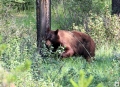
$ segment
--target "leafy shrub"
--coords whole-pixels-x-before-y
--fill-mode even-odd
[[[35,4],[35,0],[1,0],[1,2],[2,10],[4,8],[18,10],[16,11],[26,10],[30,10],[34,8]]]
[[[106,42],[106,41],[111,43],[111,42],[115,41],[113,42],[118,43],[120,39],[119,34],[120,36],[120,31],[119,27],[120,25],[118,16],[114,15],[115,16],[111,16],[108,12],[106,15],[99,15],[91,13],[91,17],[89,17],[89,21],[88,24],[89,28],[89,32],[87,32],[85,31],[83,26],[81,24],[77,26],[78,25],[73,24],[73,29],[80,30],[82,32],[84,32],[90,34],[90,37],[91,35],[94,39],[96,43],[97,44],[99,45]]]

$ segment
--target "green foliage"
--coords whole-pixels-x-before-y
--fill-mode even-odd
[[[53,52],[52,49],[53,51],[53,47],[51,45],[48,50],[47,46],[46,48],[45,41],[43,41],[43,48],[41,50],[43,54],[44,57],[49,58],[58,58],[63,51],[64,51],[64,47],[60,46],[58,47],[57,51]]]
[[[7,10],[7,9],[14,9],[14,10],[21,11],[21,10],[30,10],[33,9],[35,5],[35,0],[1,0],[1,7],[3,11],[6,9]],[[6,8],[7,8],[7,9]],[[4,10],[3,10],[4,9]]]
[[[102,43],[106,42],[106,41],[111,43],[111,42],[115,41],[113,42],[118,43],[120,39],[119,34],[120,29],[119,28],[120,24],[119,21],[119,17],[115,15],[113,16],[110,15],[109,12],[108,10],[105,15],[102,15],[100,16],[96,14],[91,13],[91,15],[88,19],[90,20],[88,22],[89,32],[85,31],[84,25],[83,27],[80,23],[78,26],[74,23],[73,24],[73,29],[78,30],[80,30],[82,32],[87,33],[94,39],[96,43],[100,45]]]
[[[7,47],[6,44],[2,43],[2,36],[0,36],[0,57],[4,51]]]
[[[93,77],[94,76],[89,75],[91,76],[87,79],[85,78],[85,74],[83,70],[81,70],[80,73],[80,78],[77,85],[77,83],[76,83],[71,79],[70,81],[74,87],[88,87],[92,81]]]
[[[19,77],[25,75],[25,72],[30,70],[31,66],[31,61],[29,60],[25,60],[25,62],[18,66],[13,70],[12,70],[10,75],[8,75],[7,79],[10,84],[10,82],[14,82],[20,79],[19,78]]]
[[[29,60],[25,60],[25,63],[20,65],[21,66],[16,67],[15,71],[18,72],[23,72],[30,69],[31,67],[31,61]]]
[[[100,83],[96,86],[99,87],[104,87],[102,83]]]
[[[93,79],[93,76],[91,75],[90,74],[89,78],[85,78],[85,72],[82,70],[80,70],[80,77],[78,83],[75,83],[71,78],[70,81],[72,83],[73,87],[89,87],[89,86],[91,83]],[[96,86],[99,87],[103,87],[103,85],[104,84],[100,83]]]
[[[21,3],[25,3],[25,1],[23,0],[14,0],[14,2]]]
[[[91,32],[89,33],[93,36],[97,43],[99,43],[106,41],[111,41],[109,42],[114,41],[116,42],[120,39],[119,34],[119,28],[118,28],[120,25],[118,17],[114,15],[115,16],[111,16],[108,11],[107,13],[106,11],[106,14],[102,16],[95,15],[91,14],[92,15],[89,19],[89,25],[88,25],[91,30],[90,29]],[[100,42],[99,38],[101,38],[101,42]]]

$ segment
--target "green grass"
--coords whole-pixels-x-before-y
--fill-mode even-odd
[[[21,13],[17,13],[7,17],[3,17],[3,19],[0,19],[0,23],[3,23],[0,27],[1,36],[3,37],[3,40],[1,40],[0,44],[7,44],[6,48],[0,58],[1,65],[5,70],[6,72],[10,73],[10,77],[11,75],[13,76],[9,78],[13,78],[12,80],[7,82],[13,82],[16,86],[17,87],[64,87],[73,87],[70,81],[71,77],[76,83],[79,79],[79,71],[83,69],[86,74],[85,77],[87,78],[91,75],[93,76],[93,80],[89,87],[96,87],[98,83],[103,83],[104,87],[113,87],[115,82],[119,80],[120,80],[120,44],[112,43],[108,43],[108,42],[100,44],[96,50],[96,54],[95,58],[96,60],[90,63],[87,63],[84,58],[80,57],[75,57],[67,58],[63,60],[61,60],[58,58],[53,58],[54,56],[49,57],[45,58],[41,58],[41,57],[36,51],[36,31],[35,14],[28,12],[23,12]],[[30,69],[31,70],[26,70],[18,72],[16,71],[16,67],[22,67],[22,66],[26,59],[31,61],[32,63]],[[2,85],[3,81],[2,77],[0,77],[0,85]],[[54,24],[52,27],[56,26]],[[3,78],[5,79],[7,79],[7,78]],[[15,76],[15,81],[14,79]]]

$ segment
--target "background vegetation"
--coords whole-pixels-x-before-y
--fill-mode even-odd
[[[49,53],[45,47],[43,50],[44,54],[47,55],[45,58],[41,58],[41,56],[37,53],[36,48],[36,19],[35,4],[35,0],[1,0],[0,5],[0,86],[8,87],[14,84],[17,87],[74,87],[85,87],[86,82],[90,82],[89,87],[109,87],[118,86],[120,83],[120,18],[115,15],[111,15],[111,4],[110,0],[52,0],[51,7],[52,25],[52,29],[66,29],[71,30],[75,29],[88,34],[95,40],[97,48],[96,49],[96,57],[95,55],[96,60],[89,64],[81,57],[73,57],[62,60],[59,59],[57,55],[62,50],[61,48],[54,54]],[[79,73],[81,69],[83,74]],[[88,79],[92,77],[92,79]]]

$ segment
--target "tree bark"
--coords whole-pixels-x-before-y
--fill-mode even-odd
[[[116,15],[120,16],[120,0],[112,0],[112,14],[118,14]]]
[[[36,12],[37,26],[36,24],[37,28],[37,48],[38,52],[42,55],[41,56],[43,55],[42,52],[41,48],[43,48],[43,43],[42,43],[45,38],[46,32],[48,28],[52,29],[50,28],[51,26],[51,5],[50,7],[51,3],[51,0],[36,0]]]

